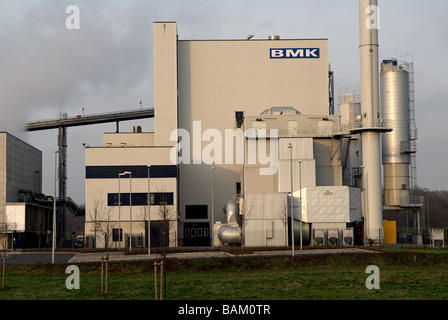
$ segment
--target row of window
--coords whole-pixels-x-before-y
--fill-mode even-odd
[[[197,236],[198,237],[208,237],[209,235],[209,228],[207,227],[205,228],[184,228],[184,237],[188,238],[189,237],[193,238]]]
[[[132,201],[132,206],[141,206],[148,205],[148,193],[131,193],[133,194],[125,193],[108,193],[107,202],[109,206],[119,206],[117,205],[125,206],[129,206]],[[159,192],[157,193],[150,193],[150,205],[174,205],[174,194],[169,192]]]
[[[131,172],[131,176],[129,175],[124,175],[121,177],[122,179],[131,178],[148,178],[148,171],[150,178],[177,178],[177,167],[174,165],[153,165],[149,168],[146,166],[139,166],[86,166],[86,179],[118,179],[120,173],[126,172]]]

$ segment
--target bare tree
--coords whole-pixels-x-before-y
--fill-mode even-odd
[[[253,203],[250,201],[246,201],[247,198],[243,198],[243,205],[241,206],[239,211],[240,213],[237,220],[240,229],[241,237],[241,251],[243,251],[244,243],[244,235],[245,237],[244,231],[245,227],[249,221],[251,216],[253,212]]]
[[[110,243],[112,239],[113,230],[115,226],[115,222],[112,222],[111,219],[113,215],[113,211],[111,207],[108,207],[105,209],[101,206],[98,199],[95,199],[94,202],[93,210],[90,214],[89,218],[93,222],[92,231],[94,231],[95,244],[96,244],[97,234],[104,240],[104,244],[106,252],[106,263],[105,274],[106,282],[105,280],[106,290],[106,295],[109,295],[109,276],[108,271],[109,251]]]
[[[137,214],[137,222],[141,229],[146,230],[144,231],[145,233],[149,225],[148,218],[149,217],[148,210],[148,206],[142,206],[139,208],[139,212]],[[142,249],[143,247],[144,249],[144,242],[142,241],[140,245]],[[146,240],[146,244],[148,243]],[[149,232],[148,235],[149,237]]]
[[[157,198],[158,202],[158,206],[156,212],[160,219],[162,223],[162,233],[161,252],[163,267],[162,266],[163,287],[162,291],[164,296],[161,295],[161,299],[166,300],[166,259],[167,249],[169,246],[169,237],[170,231],[177,227],[178,217],[177,212],[173,204],[170,204],[168,193],[163,191],[158,193]]]
[[[287,246],[288,232],[287,233],[288,221],[288,210],[286,202],[284,202],[279,208],[276,212],[276,216],[277,216],[280,221],[281,219],[282,224],[284,225],[285,231],[285,246]]]
[[[94,243],[95,243],[94,247],[96,248],[96,244],[97,234],[100,231],[101,227],[100,219],[101,213],[100,203],[98,199],[95,199],[92,211],[89,211],[89,219],[92,223],[91,228],[90,226],[90,231],[93,231],[94,235]]]
[[[0,224],[0,244],[2,252],[2,289],[5,289],[6,273],[6,251],[7,251],[9,235],[8,230],[8,224],[5,222],[1,223]]]

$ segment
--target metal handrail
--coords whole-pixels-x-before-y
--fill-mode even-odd
[[[133,113],[148,112],[146,111],[155,110],[152,108],[148,108],[146,109],[137,109],[124,111],[112,112],[103,113],[91,114],[85,116],[81,116],[82,119],[107,116],[113,115],[117,115]],[[43,120],[34,121],[30,121],[29,123],[36,124],[54,121],[67,120],[79,119],[79,117],[78,116],[74,116],[72,117],[68,117],[62,118],[62,117]]]

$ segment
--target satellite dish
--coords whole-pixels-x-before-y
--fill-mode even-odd
[[[249,40],[255,36],[253,35],[247,35],[245,39],[245,40]]]

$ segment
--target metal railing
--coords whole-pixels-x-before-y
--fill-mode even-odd
[[[351,121],[347,124],[342,125],[342,131],[352,131],[358,129],[391,129],[392,127],[393,121],[391,120],[387,120],[379,118],[380,119],[370,120],[359,120]]]
[[[100,113],[85,115],[78,115],[70,117],[69,118],[65,112],[65,115],[60,114],[59,118],[55,118],[43,120],[31,121],[28,123],[33,124],[37,124],[41,123],[57,121],[62,120],[70,120],[84,118],[82,119],[98,117],[118,116],[132,113],[141,113],[155,110],[152,108],[148,108],[146,109],[137,109],[122,111]]]
[[[0,223],[0,233],[11,233],[16,230],[17,230],[17,223],[15,222],[2,222],[4,223]]]
[[[401,207],[422,207],[424,203],[424,196],[403,196],[401,197],[400,198],[400,203]]]

